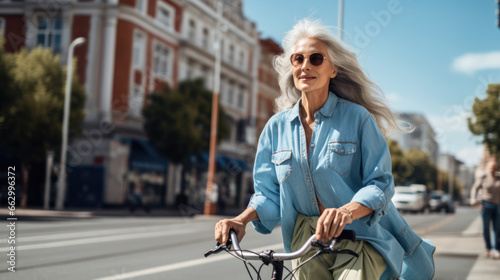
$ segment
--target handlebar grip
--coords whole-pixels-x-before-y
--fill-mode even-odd
[[[336,238],[337,242],[341,242],[340,241],[345,239],[346,240],[355,241],[356,239],[356,234],[354,230],[348,230],[344,229],[340,235]]]

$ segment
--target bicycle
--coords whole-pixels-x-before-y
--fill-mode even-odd
[[[332,239],[327,245],[321,241],[316,240],[314,234],[307,240],[301,248],[296,251],[289,253],[278,253],[271,250],[265,250],[260,253],[241,249],[239,243],[236,232],[233,230],[230,231],[230,238],[226,244],[220,244],[218,241],[215,248],[208,251],[204,254],[205,257],[225,251],[234,257],[244,262],[247,271],[251,279],[254,280],[248,266],[249,264],[257,275],[257,280],[261,279],[260,272],[263,266],[271,264],[273,266],[271,280],[281,280],[286,279],[291,276],[291,279],[294,279],[294,275],[298,270],[302,266],[316,257],[323,254],[349,254],[358,257],[358,254],[353,251],[345,249],[335,249],[334,246],[343,240],[348,240],[355,241],[356,235],[353,230],[344,230],[339,237]],[[284,261],[296,259],[302,257],[313,248],[318,248],[318,251],[313,255],[301,263],[294,269],[291,270],[284,266]],[[258,270],[249,261],[252,260],[260,260],[262,263]],[[288,274],[283,279],[283,269],[287,270]],[[234,245],[234,250],[230,250],[232,245]]]

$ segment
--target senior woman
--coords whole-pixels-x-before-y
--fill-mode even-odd
[[[267,123],[259,139],[254,168],[254,185],[255,191],[246,210],[237,217],[219,221],[215,227],[215,240],[226,244],[230,229],[234,229],[240,241],[245,233],[246,226],[250,221],[258,232],[268,234],[281,222],[284,247],[287,252],[297,249],[313,234],[325,242],[339,235],[344,228],[355,230],[357,234],[357,241],[342,241],[338,247],[355,251],[360,256],[340,255],[321,255],[299,269],[299,279],[432,279],[434,272],[433,253],[435,248],[429,241],[423,240],[412,231],[391,202],[394,191],[390,154],[384,135],[394,129],[402,130],[389,109],[382,101],[382,95],[376,86],[363,72],[354,54],[342,46],[326,27],[316,21],[302,20],[296,24],[283,40],[284,53],[275,58],[274,65],[279,75],[281,95],[276,101],[278,112]]]

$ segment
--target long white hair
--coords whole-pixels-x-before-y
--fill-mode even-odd
[[[292,108],[301,96],[301,92],[295,87],[292,72],[292,68],[290,60],[295,45],[300,39],[307,38],[314,38],[323,42],[328,46],[328,53],[333,62],[329,62],[338,68],[338,72],[335,78],[330,79],[329,90],[333,92],[340,97],[365,107],[374,117],[382,133],[386,136],[394,130],[405,132],[410,132],[412,128],[404,128],[399,124],[397,119],[386,104],[386,100],[380,88],[365,75],[354,53],[350,51],[330,32],[326,26],[321,25],[319,20],[312,21],[307,19],[303,19],[296,24],[284,37],[282,45],[284,52],[274,57],[273,66],[278,73],[279,83],[281,94],[275,101],[275,111],[278,112]]]

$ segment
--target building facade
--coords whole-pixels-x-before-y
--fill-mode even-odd
[[[182,166],[175,166],[157,154],[149,144],[143,127],[144,119],[141,112],[149,94],[166,86],[176,87],[180,81],[203,77],[208,89],[213,90],[213,83],[215,59],[215,32],[217,24],[217,1],[205,0],[65,0],[55,2],[26,0],[22,1],[7,1],[0,2],[0,30],[5,38],[5,49],[9,52],[17,52],[23,47],[30,49],[40,46],[50,48],[61,56],[61,63],[65,65],[69,43],[77,37],[86,37],[86,43],[75,48],[74,56],[78,60],[77,73],[86,90],[85,118],[81,136],[72,142],[68,150],[68,177],[77,174],[79,179],[73,181],[75,185],[68,186],[68,205],[80,201],[82,206],[125,205],[136,188],[134,183],[139,175],[143,183],[142,196],[150,205],[173,205],[184,190],[181,184],[192,181],[203,187],[203,172],[186,172]],[[258,86],[257,74],[260,52],[259,40],[255,25],[244,17],[241,0],[224,0],[223,18],[222,57],[220,101],[226,112],[231,128],[231,137],[218,147],[218,161],[220,169],[234,171],[221,182],[233,205],[239,190],[239,185],[249,183],[255,141],[250,136],[257,109],[256,105]],[[195,178],[188,179],[188,174],[196,174]],[[99,172],[89,172],[97,168]]]
[[[410,133],[395,132],[389,137],[397,141],[402,150],[414,149],[418,149],[424,151],[429,157],[436,166],[438,162],[439,146],[436,140],[436,136],[434,131],[432,127],[425,117],[420,114],[406,113],[402,113],[398,116],[403,120],[410,123],[414,127],[414,131]]]

